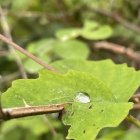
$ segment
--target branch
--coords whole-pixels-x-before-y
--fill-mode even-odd
[[[5,51],[0,51],[0,57],[7,56],[9,55],[9,52]]]
[[[17,118],[21,118],[29,116],[41,115],[44,114],[57,113],[57,112],[59,113],[64,110],[64,107],[68,104],[64,103],[66,104],[58,104],[43,106],[30,106],[26,107],[10,108],[6,108],[2,109],[2,111],[0,113],[0,120],[8,120]],[[133,110],[140,109],[140,104],[134,104],[133,108],[131,109]]]
[[[54,68],[50,66],[35,56],[21,47],[6,37],[1,34],[0,35],[0,40],[1,40],[10,45],[14,47],[13,48],[17,50],[23,54],[30,58],[34,61],[36,62],[45,68],[52,71],[57,72]]]
[[[140,110],[140,103],[137,103],[133,105],[133,110]]]
[[[136,98],[140,98],[140,93],[138,93],[134,95],[130,98],[132,99]]]
[[[111,18],[121,24],[125,27],[134,31],[138,33],[140,33],[140,27],[133,23],[128,21],[127,20],[123,18],[119,15],[116,13],[106,12],[108,11],[98,9],[93,7],[91,8],[90,9],[97,13]]]
[[[113,43],[108,42],[104,41],[100,41],[93,44],[93,46],[94,48],[99,49],[105,49],[111,51],[115,53],[121,54],[127,56],[129,59],[137,61],[140,61],[140,53],[134,52],[132,49],[128,48],[127,48],[124,46]]]
[[[6,17],[5,13],[4,13],[2,8],[1,7],[0,5],[0,15],[1,25],[5,35],[7,37],[12,41],[12,37],[10,31],[10,30]],[[13,47],[10,45],[8,45],[9,51],[13,56],[14,56],[15,60],[16,63],[19,68],[19,70],[23,78],[27,78],[27,76],[26,71],[25,71],[23,66],[22,63],[21,59],[20,58]]]
[[[46,114],[44,118],[47,125],[50,130],[50,131],[54,137],[55,135],[56,137],[57,133],[54,127],[47,117],[48,117]]]
[[[42,106],[31,106],[27,107],[11,108],[3,109],[1,114],[0,112],[0,119],[3,120],[7,120],[11,119],[24,117],[36,115],[46,114],[50,113],[54,113],[62,111],[64,109],[64,105],[66,104],[55,104],[57,105]]]

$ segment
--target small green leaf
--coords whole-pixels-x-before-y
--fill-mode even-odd
[[[57,59],[64,59],[62,58],[69,59],[86,59],[89,55],[89,51],[88,47],[84,42],[76,40],[72,40],[62,41],[49,38],[50,39],[42,39],[38,41],[32,43],[27,46],[27,50],[35,55],[43,61],[47,63],[49,63],[54,60]],[[30,73],[35,73],[39,71],[39,70],[43,68],[42,66],[30,59],[26,58],[24,58],[24,66],[26,70]]]
[[[21,0],[16,0],[12,1],[12,9],[16,11],[18,10],[22,11],[26,10],[30,7],[36,6],[38,3],[38,1],[30,0],[32,1],[25,0],[19,1]]]
[[[86,20],[84,23],[84,29],[87,30],[91,30],[95,29],[99,27],[99,23],[98,23],[95,21]]]
[[[81,36],[87,39],[92,40],[99,40],[108,38],[112,35],[112,31],[113,32],[111,27],[108,25],[101,25],[98,23],[94,21],[86,20],[84,24],[84,27],[82,28],[76,28],[62,29],[56,32],[56,37],[61,40],[64,41],[71,39],[73,39],[79,36]]]
[[[127,131],[126,132],[123,136],[118,139],[122,140],[133,140],[131,139],[135,140],[139,140],[140,136],[139,129],[137,129],[133,128],[131,131],[131,129]]]
[[[30,73],[36,73],[41,69],[43,68],[41,65],[31,59],[27,59],[24,63],[24,66],[26,70]],[[43,61],[43,62],[48,63],[52,60],[51,59],[50,56],[46,55],[42,55],[44,56],[39,56],[37,57]]]
[[[8,121],[6,121],[6,122],[2,124],[1,130],[2,134],[5,134],[12,130],[14,130],[16,128],[20,128],[25,129],[31,132],[37,137],[50,132],[50,129],[47,122],[48,120],[49,122],[50,120],[52,127],[56,128],[54,129],[59,129],[63,126],[62,125],[60,121],[49,116],[48,115],[46,119],[46,116],[37,116],[35,117],[30,117],[15,119]],[[47,121],[45,120],[47,119]]]
[[[26,129],[27,129],[33,133],[34,135],[38,136],[49,131],[49,129],[50,128],[46,127],[45,119],[43,119],[43,116],[38,116],[34,117],[29,117],[25,119],[26,118],[22,119],[24,118],[21,119],[13,120],[5,122],[2,126],[2,133],[6,133],[12,129],[14,129],[16,127],[20,127]],[[33,124],[35,125],[32,125]]]
[[[102,25],[102,26],[97,27],[99,28],[87,29],[86,28],[81,31],[81,36],[87,39],[92,40],[100,40],[108,38],[112,35],[112,30],[110,26],[106,25]]]
[[[70,40],[66,41],[56,41],[54,44],[54,53],[58,55],[60,58],[71,59],[85,59],[87,58],[89,54],[89,50],[87,45],[81,41],[75,40]]]
[[[56,37],[62,41],[67,41],[65,40],[73,39],[79,36],[81,32],[81,29],[77,28],[68,28],[64,29],[61,29],[56,32]]]
[[[28,51],[30,52],[39,55],[37,54],[41,55],[40,54],[42,55],[50,51],[51,51],[53,42],[55,41],[55,39],[49,38],[45,38],[31,43],[27,46]]]
[[[35,55],[43,61],[47,63],[49,63],[51,60],[52,51],[53,47],[52,46],[54,42],[54,39],[48,38],[50,39],[44,39],[46,38],[42,39],[41,40],[30,43],[27,47],[27,50]],[[30,73],[35,73],[39,71],[39,70],[43,68],[43,67],[34,61],[28,58],[27,57],[24,61],[24,66],[26,70]]]

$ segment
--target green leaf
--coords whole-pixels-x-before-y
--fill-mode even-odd
[[[87,30],[92,30],[99,27],[99,23],[95,21],[87,20],[84,22],[84,29]]]
[[[36,73],[41,69],[43,68],[41,65],[31,59],[27,59],[24,63],[24,66],[26,70],[30,73]],[[52,60],[51,59],[49,56],[45,55],[37,57],[42,60],[44,62],[48,63]]]
[[[2,99],[2,103],[3,107],[18,107],[25,106],[25,102],[31,106],[36,105],[49,105],[47,104],[74,102],[76,97],[78,93],[82,93],[80,92],[86,93],[90,96],[90,100],[94,101],[94,102],[107,100],[111,101],[115,99],[108,88],[104,85],[104,83],[98,80],[91,75],[86,73],[74,71],[71,71],[66,74],[62,75],[63,74],[57,74],[46,70],[42,70],[38,79],[33,79],[23,80],[25,79],[16,80],[12,83],[12,87],[8,89],[5,93],[3,93]]]
[[[108,25],[101,25],[98,23],[94,21],[86,20],[84,24],[84,27],[82,28],[76,28],[62,29],[56,32],[56,37],[61,40],[64,41],[71,39],[73,39],[79,36],[81,36],[87,39],[92,40],[99,40],[108,38],[112,35],[112,31],[113,32],[111,27]]]
[[[42,39],[38,41],[31,43],[27,46],[27,50],[35,55],[43,61],[47,63],[49,63],[54,60],[57,59],[63,59],[61,58],[70,59],[86,59],[89,55],[89,51],[88,47],[84,42],[76,40],[72,40],[62,41],[49,38],[50,39]],[[26,58],[26,60],[24,57],[24,66],[26,70],[30,73],[35,73],[39,71],[39,70],[43,68],[42,66],[30,59]]]
[[[119,65],[114,64],[111,60],[93,61],[67,60],[63,60],[61,61],[57,61],[52,64],[53,68],[54,67],[61,72],[64,73],[71,69],[72,69],[88,73],[92,74],[97,78],[104,82],[112,92],[116,99],[120,101],[128,101],[129,99],[136,90],[140,84],[140,71],[136,71],[132,68],[126,66],[128,65],[124,64],[117,64]]]
[[[11,139],[15,140],[19,140],[24,138],[24,140],[39,140],[37,139],[39,138],[34,135],[28,130],[24,129],[20,127],[15,127],[12,129],[8,129],[10,130],[6,132],[6,133],[2,131],[2,133],[0,135],[0,140],[11,140]]]
[[[32,1],[25,0],[19,1],[21,0],[16,0],[12,1],[12,8],[14,11],[18,10],[22,11],[26,10],[30,7],[36,6],[38,3],[38,1],[30,0]]]
[[[53,42],[55,41],[55,39],[49,38],[45,38],[31,43],[27,46],[29,52],[34,53],[38,55],[38,54],[41,55],[42,55],[50,51],[51,51]]]
[[[34,135],[38,136],[49,131],[49,129],[50,128],[46,127],[45,118],[44,120],[45,116],[43,119],[43,116],[38,116],[34,117],[29,117],[25,119],[26,118],[12,120],[8,121],[4,123],[3,122],[2,129],[2,133],[6,133],[10,131],[10,130],[15,128],[16,127],[20,127],[26,129],[27,129],[33,133]],[[32,125],[33,124],[35,125]]]
[[[41,116],[32,117],[28,117],[24,118],[15,119],[2,123],[1,128],[0,140],[2,136],[2,140],[11,140],[9,139],[20,140],[23,136],[25,140],[31,140],[31,139],[35,140],[35,139],[39,140],[42,135],[49,137],[50,140],[55,140],[57,138],[61,139],[59,140],[64,140],[63,137],[63,136],[56,132],[56,133],[54,136],[50,130],[51,129],[49,125],[50,125],[51,122],[51,127],[57,130],[61,129],[62,127],[62,123],[57,119],[55,117],[55,120],[53,115],[49,115],[45,116],[41,115]],[[14,133],[15,132],[17,133]]]
[[[27,50],[35,55],[43,61],[47,63],[49,63],[51,61],[52,49],[53,49],[52,44],[54,43],[54,39],[48,38],[50,39],[44,39],[46,38],[42,39],[41,40],[30,43],[27,47]],[[34,61],[30,59],[26,58],[24,61],[24,66],[26,70],[30,73],[35,73],[41,69],[43,68],[43,67]]]
[[[34,117],[29,117],[17,119],[12,120],[8,121],[6,121],[6,122],[2,124],[1,131],[4,135],[5,134],[14,129],[17,127],[19,127],[25,129],[26,129],[36,136],[41,136],[43,134],[49,133],[50,131],[50,129],[48,125],[48,121],[51,122],[52,128],[53,126],[56,130],[57,129],[61,127],[61,122],[57,120],[52,118],[49,116],[38,116]]]
[[[68,28],[64,29],[61,29],[56,32],[56,37],[62,41],[67,41],[65,40],[73,39],[79,36],[81,32],[81,29],[77,28]]]
[[[95,139],[96,136],[102,128],[107,127],[114,127],[118,125],[126,116],[128,114],[128,110],[132,107],[132,104],[128,103],[121,103],[105,102],[99,103],[101,102],[95,102],[97,103],[85,104],[81,104],[73,103],[72,107],[67,109],[69,112],[64,116],[63,120],[65,125],[71,125],[67,139],[84,140],[86,139],[91,140]],[[92,108],[89,107],[93,106],[92,107]]]
[[[135,140],[139,140],[140,136],[139,129],[138,129],[132,128],[134,129],[131,129],[127,131],[126,132],[123,136],[118,139],[122,140],[133,140],[131,139]]]
[[[108,38],[112,35],[112,30],[110,26],[106,25],[102,25],[102,26],[97,27],[99,28],[88,29],[86,28],[81,31],[81,36],[87,39],[92,40],[100,40]]]
[[[89,140],[94,140],[100,130],[105,127],[114,127],[118,125],[126,116],[128,112],[132,107],[132,103],[127,103],[126,99],[124,102],[119,102],[111,92],[109,88],[105,84],[105,83],[99,80],[92,75],[88,73],[75,71],[70,71],[65,74],[57,74],[45,70],[41,71],[38,79],[22,80],[18,80],[12,83],[12,87],[3,94],[2,99],[2,103],[3,107],[15,107],[24,106],[24,101],[31,106],[36,105],[46,105],[51,104],[66,103],[71,104],[66,107],[66,112],[63,118],[64,123],[67,125],[71,125],[67,138],[70,139],[81,140],[85,140],[85,138]],[[88,98],[89,102],[85,102]],[[86,99],[85,101],[85,97],[87,97]]]
[[[75,40],[70,40],[66,41],[56,41],[54,44],[54,53],[58,55],[60,58],[75,59],[85,59],[87,58],[89,54],[89,50],[87,45],[81,41]]]

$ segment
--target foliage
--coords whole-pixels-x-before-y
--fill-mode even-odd
[[[63,41],[52,39],[43,39],[36,42],[29,44],[28,49],[28,51],[34,54],[39,58],[44,61],[48,63],[55,60],[60,59],[86,59],[88,57],[89,53],[89,51],[86,44],[82,42],[75,39],[76,40],[71,40]],[[27,59],[24,57],[23,56],[24,65],[28,72],[34,73],[41,69],[42,67],[38,64],[32,60],[31,59]]]
[[[98,40],[105,39],[111,36],[112,34],[112,30],[110,26],[106,25],[104,25],[100,26],[99,23],[98,23],[94,21],[90,21],[88,20],[84,22],[84,27],[82,28],[78,28],[62,29],[57,31],[56,34],[57,37],[62,40],[66,40],[71,39],[76,37],[81,36],[86,39],[93,40]]]
[[[6,20],[6,22],[0,17],[0,30],[2,34],[10,35],[14,41],[25,49],[33,54],[43,61],[52,66],[59,72],[57,73],[51,72],[46,70],[42,70],[42,66],[18,52],[17,53],[21,60],[24,69],[29,79],[21,79],[20,67],[16,62],[15,54],[10,53],[9,49],[4,43],[0,42],[0,91],[2,91],[2,107],[18,107],[28,105],[48,105],[62,103],[67,103],[64,114],[62,114],[63,125],[60,120],[60,114],[56,114],[37,116],[11,120],[1,123],[0,140],[11,140],[9,139],[19,140],[23,139],[28,140],[43,140],[47,139],[52,140],[64,140],[67,136],[67,139],[83,140],[88,139],[107,140],[120,140],[139,139],[139,129],[132,127],[129,128],[127,123],[123,121],[126,117],[133,105],[128,101],[135,92],[140,84],[140,72],[133,69],[124,64],[114,64],[111,60],[97,61],[106,58],[112,59],[117,63],[122,63],[126,62],[129,66],[138,66],[135,68],[139,69],[139,64],[133,60],[126,59],[124,56],[94,49],[94,43],[101,41],[108,41],[126,46],[139,52],[140,39],[139,32],[140,19],[139,12],[139,0],[132,1],[126,0],[106,0],[102,1],[96,0],[50,0],[46,1],[40,0],[16,0],[12,1],[8,0],[0,0],[0,15],[2,15],[1,8]],[[9,27],[5,26],[7,21]],[[39,74],[39,78],[34,79]],[[10,86],[12,82],[12,88]]]
[[[136,72],[132,69],[125,66],[127,65],[116,65],[109,61],[93,62],[89,62],[77,60],[78,61],[70,60],[66,60],[62,61],[53,63],[59,70],[75,69],[77,68],[87,72],[70,71],[64,75],[51,72],[45,70],[41,71],[38,79],[22,80],[18,80],[14,82],[12,86],[2,97],[2,101],[3,107],[23,107],[25,102],[30,106],[41,105],[45,105],[65,103],[72,104],[65,108],[66,109],[66,113],[63,118],[64,124],[71,125],[67,138],[70,139],[83,140],[87,138],[91,139],[95,138],[98,133],[98,131],[104,127],[109,127],[116,126],[125,118],[128,113],[128,111],[132,108],[132,104],[127,102],[139,85],[140,81],[135,79],[140,76],[139,72]],[[89,102],[83,102],[82,100],[76,99],[78,95],[80,99],[82,93],[89,97]],[[102,67],[105,67],[104,72],[105,76],[102,75]],[[117,80],[121,82],[119,84],[115,84]],[[108,76],[108,80],[106,82],[106,76]],[[94,76],[90,75],[92,70],[93,75]],[[110,75],[109,76],[108,71],[110,71]],[[130,82],[126,84],[127,80]],[[98,118],[95,117],[98,116]]]

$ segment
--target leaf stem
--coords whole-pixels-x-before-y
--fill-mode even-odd
[[[131,115],[128,115],[126,119],[128,121],[132,123],[139,128],[140,128],[140,121],[135,118]]]
[[[36,62],[45,68],[52,71],[57,72],[54,68],[44,62],[29,52],[24,49],[20,46],[15,43],[6,37],[1,34],[0,35],[0,40],[1,40],[10,45],[14,47],[13,48],[17,50],[23,54],[30,58],[34,61]]]

